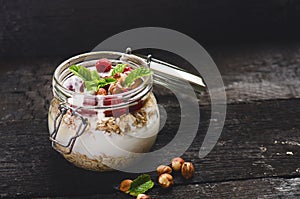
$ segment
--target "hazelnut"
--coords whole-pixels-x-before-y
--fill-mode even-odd
[[[187,179],[191,178],[194,174],[195,171],[194,168],[193,164],[190,162],[184,162],[181,168],[181,173],[184,178]]]
[[[178,171],[181,169],[183,163],[185,162],[182,158],[178,157],[177,158],[173,158],[171,162],[171,167],[172,165],[173,170]]]
[[[130,188],[132,181],[133,180],[127,179],[125,180],[123,180],[120,185],[119,190],[123,192],[127,192]]]
[[[136,199],[150,199],[150,196],[145,194],[139,194]]]
[[[109,93],[112,94],[115,92],[116,87],[116,83],[112,83],[112,85],[111,83],[108,89]]]
[[[96,91],[96,95],[107,95],[107,91],[103,88],[99,88],[97,92]]]
[[[168,174],[169,173],[165,173],[161,175],[160,175],[158,179],[158,182],[160,185],[161,186],[164,188],[167,188],[173,185],[174,181],[173,183],[173,179],[172,175]]]
[[[158,175],[165,174],[163,173],[168,173],[168,174],[172,173],[172,168],[168,166],[164,165],[161,165],[157,167],[157,171]]]
[[[113,77],[116,79],[119,79],[121,77],[121,73],[116,73],[116,75],[115,73]]]

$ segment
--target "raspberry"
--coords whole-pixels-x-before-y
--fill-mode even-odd
[[[75,91],[75,90],[72,84],[68,85],[67,88],[71,91]]]
[[[138,103],[129,107],[129,112],[134,112],[139,110],[143,107],[144,103],[144,101],[143,100],[139,100]]]
[[[83,103],[84,106],[96,106],[98,103],[96,99],[97,98],[91,97],[85,97]],[[96,111],[83,108],[81,108],[77,110],[77,112],[84,116],[95,115],[98,113]]]
[[[123,73],[131,71],[131,68],[127,66],[126,68],[125,66]]]
[[[104,112],[106,117],[112,116],[117,117],[121,116],[122,115],[127,113],[128,112],[128,108],[126,107],[122,108],[120,108],[107,111]],[[123,100],[122,99],[112,98],[106,98],[108,99],[104,99],[103,104],[106,106],[119,104],[123,102]]]
[[[114,109],[112,112],[112,116],[116,117],[120,117],[122,115],[127,113],[128,112],[128,108],[120,108],[118,109]]]
[[[119,104],[123,102],[123,100],[119,98],[107,97],[106,97],[103,102],[103,105],[106,106]]]
[[[96,98],[94,97],[85,97],[83,103],[84,106],[96,106],[98,103]]]
[[[112,67],[112,63],[107,59],[103,58],[103,59],[98,60],[96,64],[96,68],[98,72],[106,72],[110,71]]]

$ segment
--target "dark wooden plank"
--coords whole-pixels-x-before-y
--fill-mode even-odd
[[[242,45],[244,44],[219,47],[208,49],[216,63],[222,75],[228,100],[228,103],[240,102],[244,102],[256,100],[283,99],[296,98],[300,97],[300,70],[299,42],[289,43],[275,42],[277,43],[267,43]]]
[[[218,0],[202,1],[177,1],[171,3],[167,0],[156,2],[150,0],[140,1],[136,0],[132,1],[105,0],[84,2],[79,0],[47,1],[22,0],[12,1],[0,0],[0,24],[1,28],[0,35],[0,57],[5,58],[16,58],[14,57],[61,55],[67,56],[90,50],[103,40],[112,35],[130,28],[152,26],[171,28],[189,35],[202,43],[242,41],[252,41],[256,39],[264,40],[269,39],[282,39],[299,38],[300,29],[297,25],[300,17],[299,12],[300,3],[296,1],[284,0],[246,0],[242,1],[232,0],[222,1]]]
[[[235,103],[260,100],[279,99],[300,98],[300,72],[299,43],[279,43],[267,44],[240,45],[211,47],[208,50],[212,55],[222,75],[224,82],[228,103]],[[0,74],[0,86],[3,110],[0,114],[0,119],[26,119],[36,117],[45,117],[47,110],[47,102],[52,98],[51,87],[51,81],[52,75],[56,67],[63,60],[62,56],[60,59],[39,59],[17,60],[10,62],[1,61],[0,66],[2,71]],[[154,56],[178,65],[193,71],[191,67],[186,61],[168,53],[157,52],[149,50]],[[209,97],[207,94],[200,97],[200,104],[205,105],[209,104]],[[164,95],[168,92],[164,89],[156,89],[156,94],[160,96]],[[30,117],[29,113],[32,113]]]
[[[161,194],[159,190],[157,194],[157,198],[184,198],[184,196],[190,196],[193,198],[298,198],[300,195],[299,184],[300,186],[300,179],[298,178],[287,179],[283,178],[263,178],[265,179],[260,179],[237,181],[232,181],[217,183],[209,183],[199,184],[184,186],[175,187],[170,193],[165,193]]]
[[[157,186],[152,190],[148,193],[152,198],[166,199],[173,198],[178,199],[187,198],[226,198],[224,199],[233,198],[300,198],[300,178],[293,178],[289,179],[283,178],[265,178],[263,179],[256,179],[237,181],[230,181],[218,183],[206,183],[200,184],[180,185],[176,185],[171,189],[173,190],[165,191],[162,190]],[[112,194],[101,194],[84,196],[85,197],[94,198],[122,198],[126,199],[133,198],[119,192]],[[78,197],[71,197],[74,198],[79,198],[83,196]]]
[[[269,101],[247,104],[229,105],[226,123],[221,137],[212,152],[203,159],[198,159],[198,151],[201,145],[210,116],[209,106],[201,107],[202,118],[198,134],[194,142],[183,157],[195,163],[196,170],[195,178],[188,181],[178,178],[177,185],[184,185],[202,183],[216,183],[234,180],[245,180],[254,178],[275,177],[295,177],[299,176],[300,145],[299,140],[300,118],[299,100],[285,100],[281,101]],[[88,195],[104,193],[114,193],[113,186],[126,177],[133,177],[137,174],[128,174],[120,172],[100,173],[90,172],[78,169],[68,163],[51,149],[47,136],[47,120],[36,120],[0,121],[0,139],[6,141],[0,143],[0,162],[1,194],[12,196],[18,195],[27,196],[63,196]],[[176,132],[171,124],[179,118],[173,117],[168,119],[168,124],[158,138],[155,149],[163,147]],[[170,104],[169,109],[177,109]],[[151,173],[153,180],[157,174]],[[300,190],[296,189],[296,193]]]
[[[250,44],[248,43],[210,46],[204,46],[215,62],[222,76],[227,97],[227,103],[242,103],[260,100],[281,99],[300,98],[300,58],[299,54],[300,48],[300,43],[296,41],[297,42],[290,42],[256,43]],[[148,49],[140,52],[146,54],[150,52],[153,56],[182,67],[196,74],[197,72],[187,61],[173,54],[156,50],[149,50]],[[206,95],[200,97],[200,104],[209,104],[209,96],[206,92]],[[210,91],[218,93],[218,88]],[[163,90],[159,93],[163,94],[165,91]]]
[[[300,170],[299,161],[300,157],[299,126],[300,122],[299,93],[295,92],[281,97],[272,89],[260,95],[246,86],[229,88],[234,82],[257,83],[264,89],[270,89],[262,83],[267,81],[277,84],[281,88],[291,87],[297,90],[299,82],[297,78],[299,61],[298,54],[298,45],[289,45],[282,47],[275,45],[266,46],[259,51],[260,46],[255,45],[251,47],[228,51],[224,48],[213,52],[224,79],[229,101],[226,123],[221,138],[212,152],[203,159],[198,159],[198,152],[205,134],[210,118],[210,107],[207,99],[201,100],[201,119],[198,134],[193,144],[183,157],[194,162],[197,170],[195,178],[189,181],[177,178],[177,187],[170,192],[162,193],[156,188],[152,195],[166,197],[176,195],[177,191],[186,190],[187,194],[198,193],[197,185],[201,186],[205,184],[209,186],[217,187],[214,197],[234,197],[229,190],[245,190],[248,183],[260,186],[267,184],[263,178],[270,179],[270,183],[265,187],[266,196],[287,196],[287,191],[274,190],[279,182],[285,182],[286,190],[292,187],[289,193],[299,195],[298,180]],[[78,169],[68,163],[51,149],[47,136],[47,122],[46,118],[49,101],[52,97],[50,85],[53,71],[61,60],[56,59],[48,60],[35,60],[8,62],[1,62],[0,66],[5,66],[0,75],[1,104],[0,121],[0,153],[0,196],[26,196],[30,197],[49,196],[115,196],[110,194],[116,191],[112,188],[123,178],[137,176],[132,174],[118,172],[98,173]],[[179,121],[178,107],[174,99],[166,92],[156,89],[160,104],[164,105],[170,115],[165,128],[159,136],[154,149],[162,147],[171,140],[176,132],[176,125]],[[250,185],[249,195],[245,191],[245,196],[254,197],[255,189]],[[290,100],[273,100],[280,98],[290,98]],[[280,177],[295,179],[286,181]],[[227,186],[226,190],[221,190],[222,185]],[[271,61],[266,63],[260,61],[266,59]],[[151,173],[153,180],[157,174]],[[270,102],[260,100],[272,99]],[[267,67],[274,67],[270,71]],[[239,101],[252,103],[245,104]],[[97,195],[106,193],[110,195]],[[186,64],[181,61],[176,63]],[[270,195],[273,190],[275,195]]]

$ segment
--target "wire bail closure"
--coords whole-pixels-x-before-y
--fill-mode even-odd
[[[60,112],[56,117],[54,121],[54,129],[49,138],[51,141],[52,147],[57,151],[63,154],[69,154],[71,153],[74,146],[75,142],[78,137],[82,135],[87,127],[88,123],[88,119],[83,117],[82,115],[77,112],[77,109],[73,108],[70,107],[62,103],[60,103],[58,108]],[[64,116],[70,109],[71,111],[71,116],[77,116],[81,119],[81,123],[76,131],[76,134],[73,136],[68,140],[67,144],[63,144],[59,141],[56,139],[59,129],[61,125],[62,120]],[[55,145],[58,145],[63,148],[59,148]]]

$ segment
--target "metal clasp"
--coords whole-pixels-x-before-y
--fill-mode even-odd
[[[150,65],[152,60],[152,55],[150,53],[147,57],[146,62],[147,60],[147,65],[150,69]]]
[[[76,139],[83,134],[88,125],[88,119],[83,117],[83,116],[76,111],[77,110],[76,108],[72,108],[64,104],[60,104],[58,108],[60,112],[56,117],[54,121],[54,129],[49,138],[50,139],[52,143],[52,147],[59,152],[65,154],[69,154],[71,153],[75,143]],[[76,116],[80,118],[81,119],[81,123],[76,131],[75,135],[71,137],[67,143],[68,144],[63,144],[59,141],[56,139],[62,120],[64,116],[70,109],[71,111],[71,116]],[[56,147],[56,145],[58,145],[63,148],[63,150],[60,148]]]

